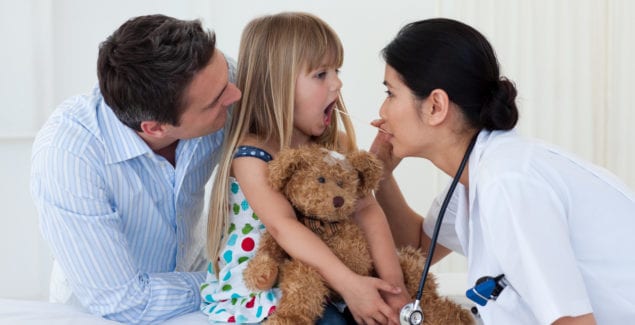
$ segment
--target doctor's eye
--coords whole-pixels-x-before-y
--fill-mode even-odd
[[[318,182],[321,183],[325,183],[325,178],[321,176],[317,178]]]

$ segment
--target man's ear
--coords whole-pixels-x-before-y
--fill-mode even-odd
[[[427,100],[429,107],[426,108],[426,111],[430,125],[437,125],[441,123],[447,119],[450,102],[449,98],[447,94],[444,90],[440,89],[435,89],[430,92]]]
[[[166,133],[167,129],[165,124],[155,121],[142,121],[140,124],[141,131],[147,135],[156,138],[162,138],[166,136]]]

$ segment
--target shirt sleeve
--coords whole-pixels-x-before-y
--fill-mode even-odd
[[[143,273],[139,269],[122,230],[121,218],[109,199],[108,191],[100,175],[99,162],[91,161],[59,148],[48,147],[34,151],[32,162],[31,187],[32,195],[39,212],[41,230],[78,300],[93,313],[114,320],[127,323],[152,323],[198,309],[200,302],[198,288],[205,276],[205,272],[195,273]]]
[[[499,177],[494,181],[482,187],[477,187],[483,230],[486,245],[494,253],[502,268],[506,278],[530,308],[540,323],[549,324],[563,316],[577,316],[592,312],[585,285],[580,271],[577,266],[575,255],[569,238],[567,220],[567,212],[562,200],[550,185],[538,178],[532,180],[526,176],[513,174]]]

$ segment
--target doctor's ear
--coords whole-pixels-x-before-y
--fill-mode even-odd
[[[444,121],[448,114],[448,110],[450,105],[450,101],[448,95],[444,90],[440,89],[433,89],[427,99],[428,104],[426,109],[427,109],[428,120],[431,125],[437,125]]]

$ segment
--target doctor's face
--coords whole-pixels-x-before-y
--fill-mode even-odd
[[[426,137],[426,126],[422,121],[421,107],[425,104],[425,100],[420,100],[416,98],[410,89],[403,82],[400,75],[389,65],[386,65],[385,72],[384,83],[387,95],[380,109],[380,116],[383,121],[381,128],[390,134],[389,140],[393,148],[393,155],[401,158],[408,157],[422,157]]]

